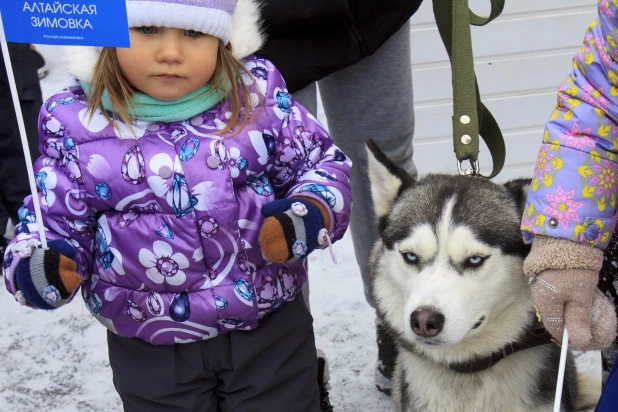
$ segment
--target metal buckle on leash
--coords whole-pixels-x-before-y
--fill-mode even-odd
[[[472,168],[469,168],[464,170],[462,167],[462,162],[458,160],[457,163],[458,170],[460,175],[465,176],[476,176],[480,174],[480,168],[478,158],[475,162],[470,161]]]

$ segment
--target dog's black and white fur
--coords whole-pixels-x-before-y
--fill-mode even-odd
[[[380,239],[376,242],[370,261],[373,295],[379,317],[394,337],[399,351],[394,375],[393,398],[398,412],[527,412],[552,411],[561,347],[552,343],[513,353],[486,370],[473,373],[457,373],[448,366],[488,356],[519,340],[534,321],[536,315],[529,286],[523,272],[523,261],[530,249],[522,241],[520,226],[529,180],[515,180],[501,186],[479,177],[429,175],[417,181],[393,164],[372,142],[367,142],[372,195],[379,224]],[[562,412],[576,411],[578,387],[574,361],[569,353],[562,399]]]

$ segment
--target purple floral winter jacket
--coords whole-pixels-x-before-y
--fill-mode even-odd
[[[615,228],[618,187],[618,165],[616,157],[618,150],[618,2],[603,0],[599,2],[599,18],[590,25],[585,36],[584,44],[573,60],[573,68],[568,78],[562,83],[558,96],[558,103],[547,124],[523,218],[522,229],[525,239],[530,242],[535,234],[563,238],[601,248],[606,247]]]
[[[285,83],[276,68],[268,61],[251,56],[243,61],[256,80],[249,87],[257,116],[235,136],[213,134],[224,127],[230,108],[225,101],[196,117],[175,123],[148,123],[140,121],[132,128],[122,124],[117,132],[99,111],[90,122],[82,89],[77,83],[51,97],[40,111],[40,157],[34,166],[48,239],[67,239],[76,249],[83,298],[93,315],[110,330],[124,337],[137,337],[152,344],[163,345],[211,338],[233,330],[256,328],[260,318],[276,309],[282,302],[293,300],[308,276],[305,260],[284,264],[270,264],[264,260],[257,239],[263,220],[260,208],[274,199],[300,195],[319,199],[331,214],[330,236],[337,241],[347,229],[351,204],[350,160],[336,147],[320,123],[287,93]],[[14,273],[22,245],[39,238],[31,198],[27,198],[20,214],[21,224],[6,252],[4,272],[8,291],[16,292]]]

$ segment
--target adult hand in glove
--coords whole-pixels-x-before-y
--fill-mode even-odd
[[[20,303],[39,309],[50,310],[56,309],[65,303],[79,286],[81,282],[80,275],[76,273],[75,250],[68,242],[61,240],[53,240],[48,242],[49,248],[45,250],[41,248],[33,248],[29,257],[22,257],[18,263],[15,272],[15,281],[17,286],[16,297]]]
[[[568,240],[537,235],[534,239],[531,251],[524,264],[524,270],[527,276],[531,277],[533,298],[546,328],[558,342],[562,341],[565,323],[569,333],[569,344],[573,349],[580,350],[602,349],[611,345],[616,336],[616,316],[615,309],[597,287],[599,274],[603,261],[603,254],[602,250]]]
[[[320,202],[311,198],[294,197],[276,200],[263,206],[262,211],[265,220],[260,232],[259,241],[262,251],[266,259],[273,262],[282,263],[307,257],[315,248],[324,246],[330,221],[328,213]]]

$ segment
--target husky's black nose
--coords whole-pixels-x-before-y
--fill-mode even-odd
[[[430,307],[422,307],[412,312],[410,321],[413,332],[418,336],[427,337],[433,337],[439,334],[443,328],[445,319],[443,314]]]

